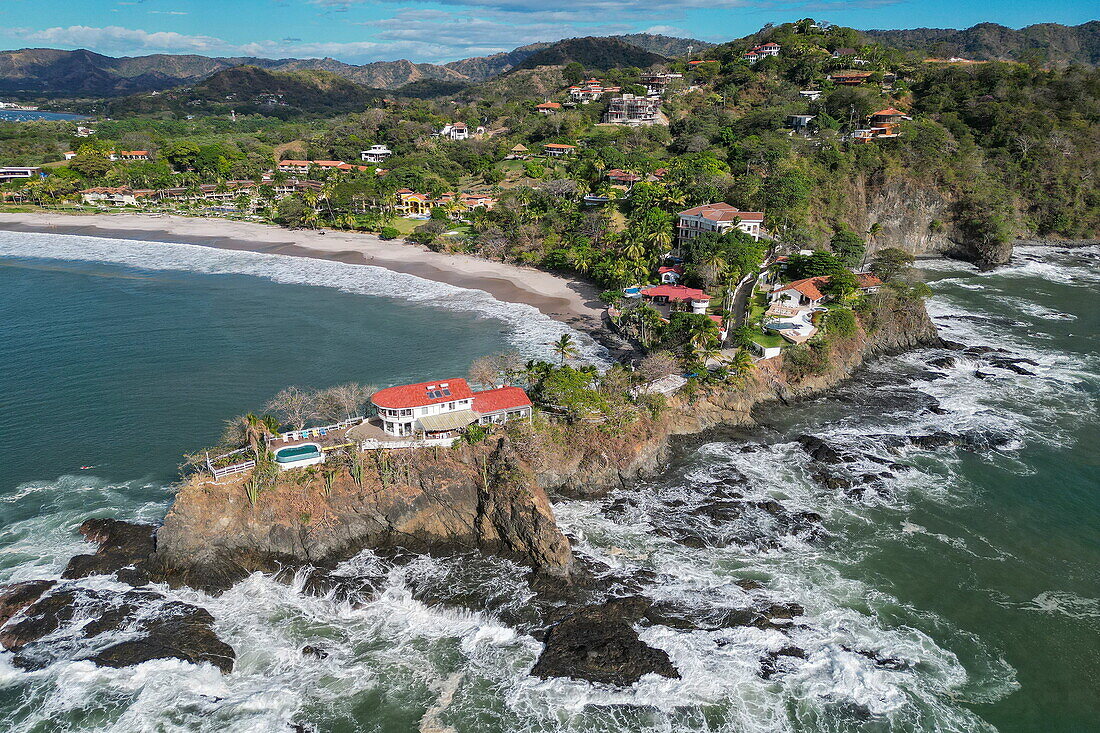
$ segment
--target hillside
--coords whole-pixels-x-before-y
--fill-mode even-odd
[[[684,55],[689,48],[700,49],[710,45],[700,41],[645,33],[616,37],[577,39],[529,44],[507,52],[458,60],[446,64],[416,63],[405,59],[354,65],[331,58],[312,59],[239,57],[157,54],[129,57],[111,57],[81,49],[72,51],[43,48],[0,51],[0,94],[28,97],[96,98],[126,96],[198,83],[216,73],[242,64],[280,72],[319,70],[330,72],[363,86],[380,89],[395,89],[418,81],[435,80],[453,83],[485,81],[515,68],[537,54],[535,65],[556,65],[575,60],[597,69],[622,65],[647,66],[669,56]]]
[[[357,84],[331,72],[316,69],[288,72],[273,71],[246,64],[220,71],[198,84],[161,93],[140,94],[112,101],[109,108],[111,115],[144,114],[160,111],[187,111],[255,113],[285,118],[307,115],[329,115],[360,110],[377,102],[381,95],[379,91]]]
[[[517,68],[532,69],[541,66],[563,66],[572,62],[578,62],[587,69],[602,70],[618,67],[635,67],[644,68],[668,61],[666,57],[643,49],[620,38],[608,37],[583,37],[563,40],[526,58]]]
[[[1067,26],[1056,24],[1037,24],[1017,30],[991,23],[983,23],[964,30],[925,28],[906,30],[871,30],[862,32],[871,41],[906,51],[921,51],[937,57],[962,57],[977,60],[995,60],[1010,61],[1033,60],[1059,65],[1081,63],[1095,66],[1100,64],[1100,21],[1092,21],[1076,26]]]

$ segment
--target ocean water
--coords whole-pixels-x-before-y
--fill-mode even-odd
[[[531,596],[522,570],[504,560],[466,556],[393,562],[365,552],[341,566],[341,575],[370,578],[379,591],[357,599],[317,598],[257,574],[216,599],[188,589],[170,595],[208,608],[239,657],[233,674],[167,660],[116,671],[64,659],[38,673],[21,673],[0,653],[0,730],[279,731],[296,722],[320,731],[1084,731],[1099,726],[1100,498],[1095,447],[1100,439],[1100,320],[1096,305],[1100,250],[1022,249],[1009,266],[984,274],[956,263],[930,263],[931,311],[946,338],[1006,349],[1035,375],[1016,374],[974,354],[937,368],[927,362],[956,352],[931,349],[882,360],[827,398],[760,414],[760,427],[714,434],[681,449],[666,473],[597,502],[564,501],[554,507],[580,555],[630,577],[646,596],[702,609],[797,601],[807,612],[789,633],[751,628],[691,632],[656,626],[640,629],[642,640],[667,651],[682,679],[647,677],[628,689],[528,676],[541,642],[502,620],[522,614]],[[158,520],[171,500],[170,481],[179,452],[212,439],[221,418],[254,406],[285,383],[393,382],[428,362],[459,370],[479,353],[511,345],[533,353],[545,348],[558,327],[469,293],[409,282],[414,301],[384,299],[373,269],[240,253],[43,235],[30,254],[25,236],[0,233],[0,400],[7,418],[0,426],[0,582],[56,576],[70,555],[85,548],[72,531],[88,515]],[[821,531],[790,530],[762,512],[723,522],[701,511],[717,487],[732,484],[748,499],[773,499],[786,509],[820,514]],[[795,438],[809,433],[859,457],[855,469],[887,474],[857,493],[826,488]],[[939,431],[968,436],[971,447],[918,450],[900,438]],[[761,656],[793,643],[806,652],[766,680],[759,675]],[[432,596],[484,598],[481,610],[424,602]],[[330,655],[321,661],[299,653],[305,644],[324,646]],[[674,538],[686,532],[703,541],[688,546]],[[422,328],[434,335],[411,344]]]
[[[48,112],[33,110],[20,110],[0,109],[0,121],[10,121],[17,122],[47,120],[55,121],[60,120],[78,120],[91,119],[86,116],[68,113],[62,113]]]

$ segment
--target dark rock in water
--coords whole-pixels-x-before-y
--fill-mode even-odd
[[[48,580],[37,580],[12,584],[0,589],[0,629],[24,609],[34,603],[48,590],[56,585],[56,581]]]
[[[1020,365],[1027,364],[1033,366],[1039,366],[1038,362],[1027,358],[1001,357],[990,357],[989,362],[992,366],[1014,372],[1015,373],[1028,376],[1036,376],[1034,372]]]
[[[941,347],[948,350],[959,351],[965,351],[968,347],[964,344],[950,340],[942,339],[941,342]]]
[[[834,464],[844,462],[845,458],[843,454],[820,438],[810,435],[799,435],[796,440],[813,460],[822,463]]]
[[[985,380],[996,376],[992,373],[988,372],[984,372],[980,370],[975,370],[974,375],[977,379]]]
[[[679,678],[679,674],[664,651],[650,647],[640,640],[632,625],[650,605],[648,600],[640,598],[625,598],[580,608],[548,630],[544,638],[545,648],[530,673],[541,678],[566,677],[622,686],[633,684],[646,674],[652,673],[671,678]]]
[[[932,434],[911,437],[910,442],[915,446],[924,449],[933,450],[939,448],[959,445],[961,441],[960,436],[945,432],[940,431]]]
[[[928,362],[930,366],[942,368],[954,368],[958,363],[958,359],[953,356],[946,356],[933,359]]]
[[[235,656],[233,649],[218,638],[213,630],[214,619],[206,610],[180,602],[166,602],[163,596],[152,591],[136,590],[123,593],[70,587],[53,590],[26,607],[16,621],[0,627],[0,645],[15,653],[12,663],[23,669],[34,670],[46,667],[58,658],[71,656],[74,642],[80,643],[114,631],[136,636],[108,646],[85,658],[100,666],[125,667],[154,659],[175,658],[193,663],[210,662],[226,673],[231,671]],[[58,639],[46,638],[68,626],[78,613],[92,620]]]
[[[778,650],[768,653],[762,658],[761,663],[760,676],[764,679],[771,679],[777,672],[781,671],[780,657],[784,657],[802,659],[806,659],[808,654],[802,649],[795,646],[786,646]]]
[[[736,585],[747,591],[759,590],[764,588],[763,584],[755,580],[749,579],[742,579],[735,581],[735,585]]]
[[[964,353],[975,355],[982,355],[992,353],[1008,353],[1006,349],[986,346],[973,346],[965,349]]]
[[[913,375],[913,379],[927,382],[940,380],[946,378],[946,377],[943,373],[931,370],[923,370]]]
[[[896,670],[900,670],[909,669],[912,665],[905,660],[892,657],[884,657],[875,652],[867,650],[854,650],[845,646],[840,647],[845,650],[859,655],[871,660],[877,665],[887,669]]]
[[[346,602],[356,605],[368,603],[376,597],[385,578],[358,575],[354,576],[337,575],[325,568],[314,568],[309,571],[303,586],[303,592],[318,597],[328,597],[339,602]]]
[[[233,649],[218,638],[212,629],[214,620],[207,610],[180,603],[174,604],[176,613],[166,618],[158,618],[143,624],[144,638],[119,642],[88,658],[96,665],[110,667],[126,667],[157,659],[175,658],[194,664],[209,662],[225,673],[232,671],[235,655]]]
[[[86,520],[79,528],[79,532],[88,540],[100,544],[99,549],[93,554],[78,555],[71,558],[61,577],[68,579],[81,578],[93,575],[106,575],[115,574],[120,581],[136,586],[147,584],[150,579],[149,558],[155,550],[155,527],[151,525],[136,524],[112,519],[102,518]]]
[[[328,651],[321,647],[310,645],[306,645],[301,650],[301,655],[311,657],[321,660],[326,659],[329,655]]]

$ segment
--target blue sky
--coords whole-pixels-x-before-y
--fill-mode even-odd
[[[508,50],[527,43],[575,36],[641,32],[662,33],[719,42],[746,35],[766,24],[809,17],[858,28],[967,27],[987,20],[1016,28],[1038,22],[1081,23],[1100,17],[1095,0],[1004,0],[992,3],[961,3],[956,0],[521,0],[143,0],[0,0],[0,48],[12,49],[25,47],[84,48],[109,55],[138,55],[150,53],[189,53],[277,57],[332,57],[352,63],[407,58],[416,61],[440,62]]]

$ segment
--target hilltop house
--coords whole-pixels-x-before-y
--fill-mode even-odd
[[[361,152],[361,160],[366,162],[377,163],[382,163],[394,153],[385,144],[376,144]]]
[[[371,402],[377,409],[383,431],[388,435],[400,437],[419,435],[429,438],[454,438],[458,432],[473,424],[503,423],[513,419],[529,418],[532,413],[532,403],[522,389],[509,386],[474,392],[464,378],[454,378],[449,380],[416,383],[382,389],[373,395]]]
[[[107,152],[108,159],[113,162],[122,161],[147,161],[151,159],[149,151],[144,150],[122,151],[112,151]],[[71,160],[77,156],[77,152],[73,151],[66,151],[63,154],[65,160]]]
[[[625,187],[629,190],[636,183],[642,180],[642,176],[638,174],[620,169],[611,169],[606,174],[607,179],[614,185]]]
[[[848,62],[855,65],[865,65],[870,62],[866,60],[858,57],[858,53],[856,49],[848,48],[837,48],[830,54],[832,58],[838,60],[843,59]]]
[[[567,89],[571,101],[586,104],[599,99],[604,93],[617,93],[621,91],[621,87],[604,87],[601,81],[593,78],[584,81],[577,85],[571,86]]]
[[[439,136],[448,138],[453,141],[459,141],[468,139],[470,135],[469,128],[465,123],[459,122],[445,124],[439,132]]]
[[[666,72],[650,72],[641,74],[641,83],[647,87],[647,93],[650,95],[662,95],[667,87],[672,81],[683,78],[683,74]]]
[[[543,145],[544,151],[547,156],[558,157],[571,154],[575,151],[576,146],[565,144],[549,143]]]
[[[724,202],[700,205],[680,212],[677,228],[677,244],[682,247],[684,243],[705,232],[723,234],[735,228],[748,234],[755,239],[759,239],[764,215],[760,212],[744,212]]]
[[[529,155],[529,149],[522,144],[517,144],[511,148],[507,157],[509,159],[526,159]]]
[[[556,102],[545,102],[535,106],[535,108],[538,113],[545,115],[550,115],[561,111],[562,105]]]
[[[902,112],[892,107],[875,112],[869,116],[869,128],[854,130],[851,134],[852,142],[867,143],[876,139],[895,138],[899,136],[899,128],[902,121],[911,119]]]
[[[633,126],[654,124],[661,122],[660,111],[660,99],[645,97],[629,94],[624,94],[611,100],[603,118],[604,123],[629,125]]]
[[[781,48],[779,44],[770,42],[755,46],[743,55],[743,59],[752,64],[763,58],[775,56],[779,55]]]

